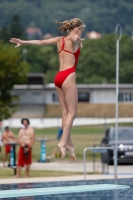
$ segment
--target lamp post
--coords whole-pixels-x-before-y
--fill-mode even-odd
[[[131,34],[131,38],[133,41],[133,30]]]
[[[115,173],[115,177],[117,180],[117,159],[118,155],[117,157],[118,147],[118,103],[119,87],[119,42],[122,36],[122,28],[120,24],[117,24],[115,28],[116,42],[116,126],[115,141],[115,148],[114,161],[115,171],[114,175]]]
[[[22,51],[23,55],[23,61],[25,61],[26,63],[27,59],[27,49],[24,48]]]

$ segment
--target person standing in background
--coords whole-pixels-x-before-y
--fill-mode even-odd
[[[25,164],[26,166],[26,168],[25,177],[29,177],[30,166],[32,162],[32,148],[35,140],[34,129],[29,126],[30,122],[29,123],[29,119],[25,118],[24,117],[21,121],[21,122],[24,126],[24,128],[20,128],[18,136],[18,142],[20,146],[18,154],[18,160],[17,169],[17,173],[15,177],[18,178],[20,177],[21,169]]]
[[[2,134],[0,129],[0,153],[1,155],[1,151],[2,141]]]
[[[5,148],[5,152],[3,160],[3,165],[5,168],[5,162],[7,161],[8,162],[8,166],[10,166],[10,157],[9,156],[11,148],[10,143],[12,142],[16,142],[15,136],[13,132],[12,132],[8,126],[7,127],[6,125],[5,130],[2,135],[2,141],[4,144]]]

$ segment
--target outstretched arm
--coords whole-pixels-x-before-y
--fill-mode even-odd
[[[52,44],[56,44],[59,38],[60,37],[54,37],[56,38],[52,38],[44,40],[26,40],[26,41],[15,38],[11,38],[9,41],[12,43],[15,43],[17,45],[14,47],[18,47],[22,45],[23,44],[39,45],[45,45]]]

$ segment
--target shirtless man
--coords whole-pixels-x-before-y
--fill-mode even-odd
[[[0,153],[1,155],[1,151],[2,141],[2,134],[0,129]]]
[[[3,165],[5,168],[5,162],[8,161],[8,167],[10,164],[10,157],[9,157],[11,146],[10,147],[9,143],[14,142],[16,142],[16,140],[13,132],[11,131],[10,130],[8,126],[7,127],[6,125],[5,130],[2,135],[2,142],[4,143],[5,147],[5,152],[3,161]]]
[[[34,129],[30,127],[29,126],[30,123],[28,119],[25,118],[21,120],[21,122],[24,126],[24,128],[21,128],[19,131],[18,140],[18,144],[19,142],[20,146],[18,154],[18,162],[17,173],[15,177],[18,178],[20,177],[21,169],[22,166],[26,165],[26,172],[25,177],[29,177],[30,164],[32,163],[32,147],[34,143],[35,138],[34,133]]]

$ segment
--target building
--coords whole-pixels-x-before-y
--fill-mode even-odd
[[[20,100],[19,101],[18,117],[19,116],[21,112],[21,117],[27,112],[27,116],[31,117],[36,114],[36,117],[43,117],[46,111],[46,109],[45,109],[47,105],[59,105],[58,97],[55,88],[54,83],[45,84],[44,74],[39,73],[37,74],[28,74],[26,83],[23,85],[14,85],[12,92],[13,95],[18,95]],[[115,104],[116,98],[116,93],[115,84],[77,84],[78,94],[78,98],[79,104],[82,103],[86,104],[97,105]],[[133,102],[133,84],[120,84],[119,87],[119,97],[118,99],[120,103],[132,104]],[[31,113],[31,116],[28,115]]]
[[[102,36],[99,32],[93,31],[89,32],[87,32],[86,35],[89,39],[98,39],[102,37]]]
[[[31,39],[35,39],[36,38],[41,39],[43,35],[42,30],[39,28],[32,28],[28,27],[30,28],[26,28],[25,32],[26,32],[28,38]]]

